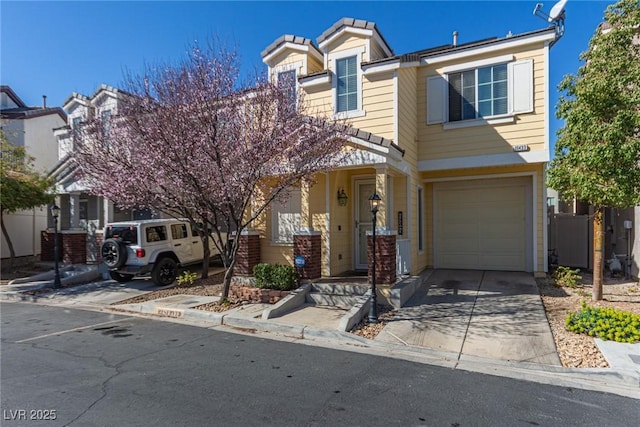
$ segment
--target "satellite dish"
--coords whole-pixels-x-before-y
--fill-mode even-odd
[[[549,13],[548,20],[549,24],[563,17],[562,15],[564,14],[565,6],[568,0],[560,0],[552,7]]]

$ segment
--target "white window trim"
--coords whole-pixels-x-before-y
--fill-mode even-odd
[[[443,67],[441,71],[444,74],[449,74],[462,71],[486,67],[514,61],[514,55],[501,55],[503,56],[494,57],[482,60],[475,61]]]
[[[516,115],[534,112],[535,92],[535,84],[533,80],[533,58],[518,60],[513,55],[504,55],[502,56],[445,67],[440,70],[440,74],[427,77],[426,84],[428,89],[427,98],[427,125],[441,124],[444,130],[463,128],[486,125],[493,125],[509,123],[514,123]],[[508,109],[507,113],[479,118],[455,121],[449,121],[449,78],[450,74],[492,66],[506,64],[508,68]],[[523,74],[531,80],[526,82],[529,86],[528,91],[528,105],[517,110],[514,106],[516,96],[514,86],[516,80],[515,66],[524,64],[528,62],[529,74]],[[436,117],[429,116],[429,90],[442,90],[442,114]],[[437,85],[430,89],[430,80],[439,78],[440,76],[442,86]]]
[[[336,78],[332,78],[332,85],[333,119],[346,119],[362,117],[366,115],[366,111],[363,108],[362,102],[363,98],[363,72],[361,67],[362,59],[365,51],[364,47],[360,47],[328,54],[328,59],[331,72],[336,76]],[[357,97],[357,109],[338,113],[337,111],[337,72],[336,61],[338,60],[347,58],[356,56],[357,82],[358,86]]]
[[[468,127],[489,124],[507,123],[515,120],[515,116],[510,110],[513,95],[509,89],[511,85],[511,78],[509,68],[509,61],[496,61],[501,58],[510,58],[511,62],[513,58],[512,54],[496,58],[494,58],[462,64],[460,68],[450,69],[446,75],[446,80],[447,84],[445,101],[446,105],[445,112],[446,120],[443,124],[443,129],[453,129],[463,127]],[[450,91],[449,80],[450,74],[473,70],[475,73],[475,81],[474,88],[476,108],[475,107],[476,117],[478,113],[478,69],[495,66],[503,64],[507,65],[507,89],[508,93],[507,98],[507,113],[489,116],[482,118],[477,118],[454,121],[450,121],[449,112],[449,89]],[[461,123],[465,124],[460,126],[450,126],[453,124],[459,124]],[[508,119],[504,121],[495,121],[504,118]]]
[[[515,115],[511,114],[503,114],[501,115],[491,116],[488,118],[463,120],[450,122],[446,122],[442,124],[444,130],[463,128],[479,126],[490,125],[502,124],[507,123],[515,123]]]

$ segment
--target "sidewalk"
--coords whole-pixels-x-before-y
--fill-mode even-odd
[[[139,279],[123,284],[110,280],[58,290],[36,296],[1,289],[0,301],[25,301],[93,310],[121,312],[172,319],[200,326],[218,328],[237,333],[261,333],[275,339],[290,340],[304,344],[322,346],[398,358],[452,368],[564,386],[592,389],[619,394],[640,399],[640,344],[627,345],[602,341],[601,349],[612,367],[605,369],[582,369],[561,367],[535,282],[531,276],[523,273],[452,271],[437,270],[420,276],[424,283],[386,325],[374,341],[337,329],[343,318],[355,312],[333,307],[322,307],[307,304],[273,319],[266,319],[263,312],[274,307],[268,304],[249,304],[220,313],[200,310],[193,307],[215,301],[217,297],[178,295],[135,304],[112,304],[159,289],[148,281]]]

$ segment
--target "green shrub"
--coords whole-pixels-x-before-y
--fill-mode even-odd
[[[256,282],[256,287],[264,289],[273,289],[286,291],[295,289],[298,285],[299,277],[298,273],[294,267],[285,265],[260,263],[254,266],[253,272]]]
[[[573,270],[568,267],[558,266],[553,274],[555,281],[556,285],[565,287],[576,288],[581,284],[580,281],[583,277],[579,274],[581,270],[577,269]]]
[[[577,312],[572,312],[568,314],[565,325],[568,330],[577,333],[585,334],[605,340],[626,343],[633,343],[640,340],[640,315],[611,308],[607,308],[589,307],[583,300],[581,310]]]
[[[197,277],[196,273],[191,272],[184,270],[176,279],[178,284],[181,285],[192,285],[195,281]]]

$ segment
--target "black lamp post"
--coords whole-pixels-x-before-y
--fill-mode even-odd
[[[379,195],[375,192],[368,198],[372,215],[372,267],[371,297],[370,307],[368,319],[370,323],[378,323],[377,306],[376,276],[376,229],[377,213],[381,199]]]
[[[59,255],[58,232],[58,218],[60,214],[60,208],[54,204],[50,209],[54,222],[54,256],[55,272],[54,283],[53,287],[56,289],[61,287],[60,275],[59,270]]]

